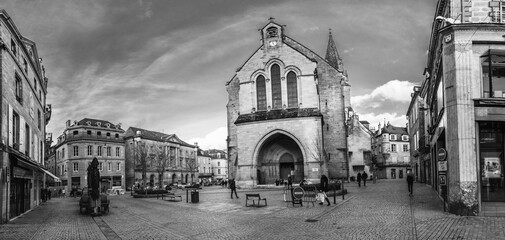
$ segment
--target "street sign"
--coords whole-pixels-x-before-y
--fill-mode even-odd
[[[445,148],[440,148],[437,153],[438,156],[438,160],[441,161],[445,161],[447,157],[447,152]]]
[[[447,180],[446,175],[439,175],[439,185],[444,186],[446,185]]]
[[[438,171],[447,171],[447,161],[439,161],[438,164]]]
[[[302,199],[304,195],[304,190],[300,187],[295,187],[293,190],[293,198],[299,200],[297,199]]]

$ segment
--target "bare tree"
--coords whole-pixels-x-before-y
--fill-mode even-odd
[[[158,181],[159,187],[163,187],[163,179],[164,173],[169,165],[170,158],[168,150],[166,145],[162,142],[157,142],[153,144],[152,153],[151,152],[153,162],[152,166],[158,174]]]
[[[310,153],[314,160],[314,161],[318,162],[321,169],[323,173],[326,172],[328,161],[327,155],[323,145],[321,137],[320,137],[316,135],[315,136],[312,142],[312,145]]]
[[[142,187],[146,187],[145,186],[147,179],[146,173],[147,171],[147,161],[149,150],[149,146],[148,144],[135,141],[134,144],[133,149],[133,153],[135,165],[135,170],[140,169],[142,173]]]
[[[193,182],[193,173],[197,171],[199,166],[199,165],[195,158],[189,158],[187,162],[186,160],[186,166],[187,170],[189,170],[191,174],[191,182]]]

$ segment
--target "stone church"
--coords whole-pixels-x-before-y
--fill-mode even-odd
[[[236,72],[232,79],[226,83],[229,100],[227,105],[229,168],[231,178],[235,178],[237,184],[243,187],[274,183],[276,179],[287,179],[288,175],[293,176],[293,182],[297,183],[303,179],[319,182],[320,175],[325,174],[330,178],[347,178],[349,173],[347,137],[346,123],[347,112],[350,107],[350,86],[347,79],[347,75],[330,31],[325,59],[300,43],[286,35],[286,27],[271,20],[260,31],[263,43]]]

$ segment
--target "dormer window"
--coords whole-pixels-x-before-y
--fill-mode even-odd
[[[97,122],[96,124],[99,128],[101,126],[101,122]]]
[[[92,124],[90,123],[92,122],[88,121],[85,123],[89,126]]]
[[[409,136],[405,135],[402,136],[402,141],[409,141]]]
[[[397,140],[397,136],[393,134],[390,135],[390,140]]]
[[[110,128],[110,123],[106,123],[105,127],[106,126],[108,128]]]

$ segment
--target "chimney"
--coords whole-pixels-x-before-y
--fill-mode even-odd
[[[67,120],[66,122],[66,126],[67,128],[70,127],[71,120]]]

